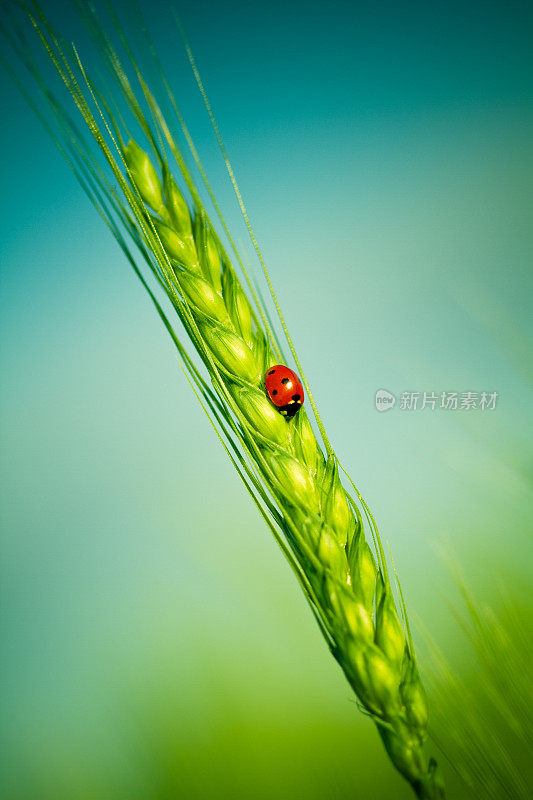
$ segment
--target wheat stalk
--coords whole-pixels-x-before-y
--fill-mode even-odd
[[[390,584],[383,563],[379,568],[366,540],[358,508],[341,484],[336,455],[323,456],[304,408],[292,420],[285,420],[267,399],[264,388],[264,375],[277,361],[264,330],[257,324],[242,286],[230,263],[223,257],[200,209],[192,222],[184,199],[172,177],[166,177],[164,191],[149,157],[131,140],[123,152],[131,181],[146,205],[159,214],[150,218],[174,270],[170,279],[191,316],[195,345],[210,372],[220,400],[227,405],[228,412],[240,411],[241,435],[265,485],[283,518],[281,526],[304,574],[308,590],[323,625],[330,647],[365,710],[373,717],[394,764],[414,786],[419,797],[435,797],[434,771],[427,767],[422,751],[427,721],[427,707],[414,656],[396,610]]]
[[[74,124],[45,84],[18,36],[8,32],[9,41],[36,80],[49,110],[44,122],[50,125],[50,113],[58,124],[52,135],[142,280],[177,347],[186,374],[234,464],[298,578],[329,647],[358,698],[362,710],[373,719],[394,766],[408,780],[419,798],[432,799],[445,797],[435,760],[427,760],[423,749],[427,734],[427,707],[402,597],[398,612],[376,524],[357,490],[347,491],[340,480],[341,466],[327,438],[313,400],[312,406],[324,446],[320,446],[304,407],[290,420],[281,416],[265,394],[264,373],[284,359],[265,306],[258,300],[241,259],[237,257],[248,285],[247,292],[204,206],[171,128],[132,56],[131,61],[142,92],[137,98],[120,60],[101,27],[96,29],[96,39],[135,121],[143,128],[153,159],[128,135],[128,128],[86,74],[76,52],[63,44],[37,6],[28,15],[47,53],[104,156],[121,193],[117,193]],[[203,374],[185,348],[143,274],[143,261],[172,305],[205,369]],[[192,199],[192,211],[172,172],[171,156]],[[365,536],[363,518],[375,542],[375,556]],[[132,242],[141,257],[141,267],[131,249]]]

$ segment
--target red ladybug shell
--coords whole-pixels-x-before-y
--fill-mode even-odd
[[[304,401],[304,393],[302,385],[295,372],[283,365],[275,365],[268,370],[265,376],[265,385],[268,396],[271,401],[284,416],[291,417],[295,415],[302,405]]]

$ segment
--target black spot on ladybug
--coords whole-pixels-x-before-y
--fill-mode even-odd
[[[297,402],[300,401],[300,394],[295,394],[292,396],[292,400]]]
[[[283,378],[281,382],[281,383],[285,385],[289,382],[289,378]]]
[[[278,391],[277,390],[273,390],[272,393],[273,395],[277,395]]]
[[[267,375],[271,375],[275,373],[275,369],[273,369],[267,373],[269,374]]]

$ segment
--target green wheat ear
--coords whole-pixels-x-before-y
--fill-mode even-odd
[[[447,554],[445,558],[461,598],[461,605],[454,609],[459,637],[466,637],[460,649],[460,663],[453,663],[441,653],[427,631],[426,638],[430,647],[432,694],[435,699],[433,736],[463,785],[466,796],[479,797],[495,800],[506,797],[516,800],[529,800],[533,783],[533,766],[531,758],[531,746],[533,742],[533,678],[530,664],[533,659],[533,639],[531,635],[531,607],[529,586],[521,585],[519,575],[503,576],[499,563],[490,564],[491,583],[486,597],[482,598],[467,585],[457,566]],[[468,670],[461,669],[461,664],[468,664]]]
[[[222,217],[222,223],[248,288],[247,292],[207,212],[178,143],[173,121],[163,116],[155,92],[150,90],[126,42],[130,70],[141,87],[138,97],[100,22],[86,9],[102,60],[118,88],[117,104],[109,91],[98,90],[83,68],[75,50],[64,46],[36,4],[28,11],[28,18],[105,160],[106,168],[102,170],[91,147],[41,77],[20,37],[11,31],[5,35],[35,80],[44,108],[41,117],[142,281],[177,348],[185,373],[239,474],[293,569],[329,646],[366,713],[373,718],[392,763],[410,783],[418,797],[428,800],[445,797],[436,764],[424,755],[428,712],[403,602],[398,613],[376,525],[359,493],[355,503],[342,484],[340,465],[328,439],[306,382],[307,395],[323,442],[319,444],[305,408],[291,419],[283,418],[265,396],[264,373],[283,356],[266,306],[259,300]],[[190,355],[144,275],[154,278],[160,293],[168,299],[193,347]],[[205,174],[164,75],[161,80],[201,174]],[[150,154],[129,134],[132,127],[143,130]],[[280,321],[299,372],[301,368],[284,320]],[[129,122],[109,110],[117,106],[129,108]],[[365,535],[365,524],[376,544],[374,556]],[[245,209],[231,168],[227,162],[244,215]],[[190,55],[206,104],[208,100]]]

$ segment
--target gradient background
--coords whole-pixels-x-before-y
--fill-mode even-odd
[[[9,798],[410,798],[410,792],[391,771],[371,723],[358,713],[347,685],[327,652],[293,577],[224,454],[176,364],[171,343],[113,240],[24,102],[2,73],[1,398],[3,783]],[[457,595],[438,551],[453,553],[479,597],[493,601],[496,582],[518,592],[529,574],[531,505],[530,414],[532,129],[531,80],[531,13],[526,3],[353,4],[201,2],[179,7],[273,279],[331,440],[368,502],[393,553],[421,642],[429,630],[456,669],[467,675],[476,669],[448,607]],[[231,227],[251,253],[203,110],[164,2],[149,4],[155,40]],[[501,396],[495,412],[375,412],[374,392],[381,387],[393,391],[497,391]],[[75,38],[78,26],[61,3],[45,5],[68,37]],[[457,797],[470,797],[442,764]]]

